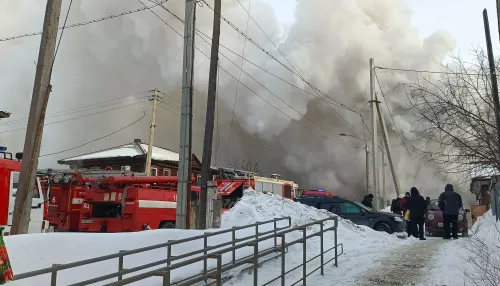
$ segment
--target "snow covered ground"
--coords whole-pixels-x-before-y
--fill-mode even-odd
[[[20,273],[50,266],[57,263],[61,264],[136,248],[162,243],[171,240],[180,239],[201,234],[198,230],[174,230],[159,230],[134,233],[103,234],[69,233],[32,234],[5,238],[14,273]],[[325,271],[332,274],[335,279],[328,278],[329,282],[353,281],[364,269],[360,266],[370,261],[382,251],[388,251],[405,242],[393,236],[377,232],[368,228],[355,225],[348,221],[339,220],[338,242],[344,244],[344,255],[339,258],[339,268],[334,267],[333,262],[326,266]],[[248,224],[273,218],[291,216],[293,227],[334,215],[326,211],[319,210],[272,195],[246,191],[245,196],[233,209],[224,215],[222,220],[223,228]],[[82,267],[58,272],[58,285],[65,285],[117,271],[117,259]],[[125,269],[166,258],[166,251],[155,250],[127,257],[125,257]],[[287,266],[294,266],[302,258],[302,246],[298,245],[290,248],[287,254]],[[198,263],[176,271],[172,275],[172,280],[184,278],[202,269],[202,264]],[[263,280],[279,274],[278,261],[272,261],[260,270],[259,275]],[[173,247],[174,256],[202,248],[202,240]],[[25,280],[15,281],[11,285],[48,285],[49,276],[45,275]],[[307,251],[310,255],[316,255],[319,250],[318,239],[308,240]],[[161,285],[161,278],[152,278],[133,285]],[[233,283],[240,285],[246,285],[251,277],[247,275],[236,277]],[[209,243],[229,241],[231,234],[215,236]],[[326,248],[333,246],[333,231],[325,235]],[[249,247],[236,252],[238,257],[243,257],[252,253]],[[318,281],[318,286],[322,279],[317,272],[307,281]],[[239,231],[237,237],[250,235],[255,230],[251,229],[246,231]],[[302,236],[298,231],[287,236],[287,241]],[[262,249],[272,246],[272,241],[267,241],[258,247]],[[297,274],[293,273],[286,279],[293,280]],[[226,262],[230,259],[230,254],[223,257]],[[270,225],[260,231],[271,229]]]
[[[500,232],[495,229],[494,220],[490,213],[478,220],[473,229],[475,235],[455,241],[447,241],[435,237],[423,242],[412,238],[405,240],[339,219],[338,242],[343,244],[344,253],[339,259],[338,269],[332,261],[325,266],[325,276],[321,276],[318,272],[308,277],[308,285],[448,285],[463,285],[466,278],[464,273],[478,273],[476,265],[464,261],[474,255],[473,249],[484,249],[479,255],[489,255],[488,259],[499,259],[500,240]],[[15,274],[50,266],[55,263],[65,263],[151,245],[198,235],[204,231],[192,230],[177,230],[173,229],[129,233],[107,234],[67,233],[33,234],[5,238],[13,268]],[[232,210],[223,215],[222,228],[228,228],[281,217],[291,216],[293,227],[334,215],[326,211],[316,209],[277,196],[250,191],[246,191],[244,196]],[[117,259],[78,268],[58,272],[58,285],[65,285],[117,271]],[[124,268],[130,268],[166,258],[166,250],[159,249],[126,257]],[[281,261],[272,259],[259,268],[259,282],[264,283],[280,274]],[[302,262],[302,245],[296,245],[289,248],[286,257],[287,269],[291,269]],[[202,264],[198,263],[172,272],[172,280],[178,280],[192,275],[202,270]],[[202,240],[198,240],[173,247],[173,256],[203,248]],[[252,285],[253,274],[232,272],[236,275],[227,285]],[[8,285],[48,285],[49,276],[45,275],[30,279],[15,281]],[[319,254],[319,238],[308,240],[306,247],[308,258]],[[209,245],[231,240],[231,233],[209,239]],[[156,277],[138,282],[133,285],[161,285],[161,279]],[[333,232],[325,233],[325,249],[333,246],[334,236]],[[300,278],[301,270],[287,275],[287,286]],[[244,248],[236,252],[238,259],[251,254],[252,248]],[[254,234],[254,228],[237,232],[237,237]],[[294,232],[286,236],[287,241],[301,237],[301,232]],[[259,250],[273,246],[273,241],[266,241],[259,245]],[[490,267],[490,273],[499,277],[498,268]],[[310,262],[308,269],[316,268],[318,263]],[[265,227],[261,227],[260,231],[271,229],[272,223]],[[325,261],[333,257],[333,252],[325,255]],[[229,261],[230,254],[222,256],[225,262]],[[314,231],[314,228],[309,228],[308,232]],[[209,268],[215,265],[211,261]],[[500,231],[500,223],[496,226]]]

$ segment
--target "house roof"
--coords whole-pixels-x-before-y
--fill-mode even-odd
[[[131,157],[140,156],[147,154],[148,148],[148,144],[140,143],[131,143],[107,149],[94,152],[73,157],[60,160],[58,162],[64,163],[65,162],[87,160],[107,158]],[[162,161],[166,161],[179,162],[179,154],[171,150],[161,147],[153,146],[152,155],[153,160]]]

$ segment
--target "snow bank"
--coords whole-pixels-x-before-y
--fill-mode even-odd
[[[379,211],[383,212],[391,213],[391,206],[388,206],[384,208]]]
[[[458,240],[451,241],[442,248],[440,258],[436,264],[436,270],[433,276],[436,277],[434,282],[439,284],[454,285],[500,285],[500,268],[497,267],[500,265],[500,222],[496,222],[496,218],[492,214],[490,210],[478,219],[469,232],[469,238],[461,238]]]
[[[120,250],[129,250],[199,235],[205,231],[168,229],[133,233],[100,234],[96,233],[58,233],[34,234],[6,237],[5,240],[15,275],[21,273],[51,266],[53,264],[62,264],[99,256],[116,253]],[[292,227],[335,215],[324,210],[320,210],[273,195],[248,190],[233,209],[223,215],[221,227],[226,228],[268,220],[278,217],[291,217]],[[334,271],[343,278],[363,270],[356,267],[361,260],[369,261],[370,257],[379,255],[380,249],[390,249],[400,240],[393,236],[374,231],[366,227],[358,226],[348,221],[339,218],[338,243],[343,243],[344,255],[339,260],[339,269],[334,270],[330,263],[328,271]],[[58,273],[57,285],[67,285],[116,271],[118,266],[117,259],[78,268],[65,270]],[[166,258],[165,248],[125,257],[124,268],[130,268]],[[203,248],[203,240],[197,240],[172,247],[173,255],[178,255]],[[172,272],[172,281],[190,276],[202,270],[202,262]],[[49,274],[28,279],[13,282],[8,285],[49,285]],[[287,254],[287,264],[295,265],[302,260],[302,247],[300,244],[290,248]],[[319,238],[308,239],[307,248],[308,256],[317,255],[319,250]],[[231,232],[208,239],[210,246],[231,240]],[[277,274],[276,267],[265,267],[259,276],[263,279]],[[155,277],[133,284],[136,285],[160,285],[161,278]],[[325,248],[333,246],[334,232],[325,233]],[[236,252],[237,259],[252,253],[252,248],[244,248]],[[254,228],[237,231],[237,238],[254,234]],[[260,249],[270,248],[274,243],[271,239],[258,245]],[[286,236],[286,240],[299,238],[303,235],[298,231]],[[259,228],[261,232],[272,228],[272,223]],[[251,285],[244,276],[238,285]],[[230,253],[223,256],[223,261],[228,262],[231,257]],[[313,231],[318,228],[309,228],[308,232]],[[209,268],[215,265],[210,262]],[[106,284],[101,281],[98,285]]]

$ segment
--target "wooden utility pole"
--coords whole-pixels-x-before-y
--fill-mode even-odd
[[[26,132],[23,154],[23,158],[19,180],[18,189],[16,195],[11,234],[24,234],[28,232],[30,218],[33,190],[36,180],[36,175],[46,109],[51,88],[50,81],[54,57],[62,0],[47,0],[42,35],[40,45],[30,109],[28,124]]]
[[[371,110],[372,136],[372,155],[373,177],[373,191],[375,194],[376,199],[377,197],[375,208],[377,210],[379,210],[379,205],[378,200],[379,194],[378,179],[379,173],[378,175],[377,160],[377,153],[378,148],[377,143],[377,121],[376,116],[377,112],[376,110],[377,106],[375,92],[374,64],[374,59],[370,57],[369,65],[370,63],[370,102]]]
[[[493,52],[491,37],[489,23],[487,11],[485,8],[483,11],[483,17],[485,34],[489,67],[490,72],[491,90],[492,96],[495,112],[496,123],[497,139],[497,144],[500,145],[500,104],[499,100],[497,78],[496,71],[495,60]]]
[[[204,140],[204,144],[202,160],[201,179],[201,188],[199,205],[198,228],[201,229],[206,229],[207,199],[207,184],[210,178],[210,169],[212,153],[212,149],[214,125],[214,118],[216,101],[217,79],[218,64],[219,42],[220,34],[221,0],[215,0],[214,5],[214,12],[213,29],[211,50],[210,67],[207,105]]]
[[[366,164],[366,188],[367,196],[370,193],[369,188],[369,154],[367,142],[365,140],[365,146]]]
[[[158,92],[157,88],[154,89],[153,100],[152,98],[153,103],[152,120],[150,128],[149,140],[148,151],[146,161],[146,176],[151,176],[151,168],[152,152],[154,141],[154,136],[156,124],[156,115],[158,96]]]
[[[179,162],[178,179],[178,192],[176,214],[176,228],[183,229],[187,229],[189,225],[188,220],[188,208],[190,204],[191,184],[191,165],[192,143],[192,111],[193,89],[193,76],[194,54],[195,43],[194,38],[195,34],[196,0],[186,0],[185,5],[184,45],[183,54],[182,85],[181,119],[180,134]]]

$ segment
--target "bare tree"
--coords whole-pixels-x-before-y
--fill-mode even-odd
[[[260,173],[260,170],[258,162],[255,162],[251,160],[247,157],[243,158],[245,159],[234,158],[229,165],[230,168],[240,169],[240,170],[257,173],[257,174]]]
[[[490,77],[487,58],[483,50],[479,49],[475,51],[475,63],[467,63],[457,56],[452,56],[452,64],[442,65],[442,72],[436,73],[417,73],[416,83],[407,83],[401,84],[406,93],[411,113],[414,117],[414,131],[423,141],[413,146],[427,159],[437,164],[445,173],[489,175],[500,171],[500,160],[493,103],[490,91]],[[499,68],[497,63],[497,73]]]

